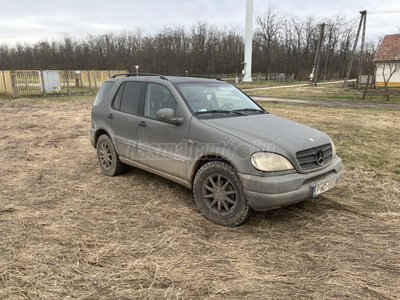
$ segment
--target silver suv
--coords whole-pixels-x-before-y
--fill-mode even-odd
[[[277,208],[297,202],[309,197],[315,197],[333,188],[343,174],[342,161],[336,154],[334,143],[327,134],[304,125],[278,117],[269,113],[235,86],[216,78],[165,76],[153,74],[119,74],[105,81],[96,96],[92,110],[92,123],[90,131],[90,141],[96,149],[101,170],[105,175],[114,176],[123,173],[127,165],[134,166],[167,178],[192,189],[197,206],[202,215],[213,222],[227,226],[236,226],[242,224],[253,210],[260,211]]]

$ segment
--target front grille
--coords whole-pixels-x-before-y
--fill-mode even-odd
[[[311,170],[325,165],[332,161],[332,148],[331,144],[326,144],[321,146],[301,151],[296,153],[296,155],[298,162],[303,170]],[[322,165],[318,165],[317,160],[317,154],[320,150],[322,151],[324,159],[324,163]]]

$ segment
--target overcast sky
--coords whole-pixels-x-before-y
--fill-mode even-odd
[[[188,28],[197,21],[203,21],[220,26],[228,26],[232,25],[241,26],[244,30],[246,0],[99,0],[95,1],[91,0],[48,1],[44,0],[0,0],[0,44],[8,44],[12,46],[18,42],[23,43],[32,43],[42,40],[52,40],[67,35],[74,37],[84,37],[112,31],[133,30],[140,28],[148,33],[153,34],[162,29],[164,25],[182,25]],[[383,10],[396,10],[400,12],[400,0],[346,0],[324,1],[276,0],[270,1],[254,0],[254,12],[262,13],[270,4],[283,13],[287,13],[303,16],[313,15],[317,17],[341,15],[350,20],[358,16],[360,10],[366,10],[370,12],[379,12]],[[380,13],[367,15],[367,38],[373,40],[385,34],[399,33],[400,23],[400,13]]]

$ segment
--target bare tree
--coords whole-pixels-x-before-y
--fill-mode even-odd
[[[379,43],[377,43],[370,41],[365,44],[365,48],[364,57],[362,63],[367,73],[367,79],[366,86],[363,93],[363,98],[361,99],[365,100],[368,89],[375,67],[373,61],[376,55],[378,48]]]
[[[326,42],[324,46],[324,52],[325,60],[324,67],[322,72],[328,80],[339,70],[341,62],[336,59],[337,57],[336,53],[341,34],[340,29],[341,29],[339,24],[344,22],[343,16],[334,16],[334,17],[326,20],[325,22],[327,25],[325,30],[326,34]]]
[[[274,56],[274,51],[276,54],[277,47],[276,47],[279,43],[280,31],[283,27],[284,20],[277,10],[274,6],[269,6],[266,11],[262,14],[257,14],[255,18],[259,28],[256,32],[256,34],[262,42],[262,45],[266,55],[265,59],[265,63],[267,71],[271,70],[273,66]]]
[[[240,26],[220,27],[204,22],[196,22],[188,30],[181,26],[166,26],[154,34],[147,33],[140,28],[133,31],[110,32],[96,35],[88,35],[82,39],[65,35],[53,40],[43,40],[31,45],[21,43],[14,46],[0,45],[0,69],[124,69],[135,72],[135,65],[140,65],[140,72],[148,72],[170,74],[184,74],[186,70],[191,74],[209,75],[237,73],[241,71],[244,54],[244,34]],[[296,79],[306,80],[310,71],[318,40],[318,23],[323,22],[314,16],[302,18],[295,15],[287,15],[270,6],[266,11],[255,15],[258,26],[255,30],[253,42],[253,71],[261,73],[295,73]],[[322,49],[325,64],[321,66],[328,77],[338,76],[345,65],[351,44],[354,38],[354,27],[339,25],[346,22],[335,16],[331,21],[323,21],[329,24],[326,42]]]
[[[355,34],[354,26],[350,24],[346,24],[342,30],[342,38],[340,42],[340,58],[343,63],[341,66],[340,71],[340,77],[343,77],[347,64],[348,66],[349,57],[351,53],[351,47],[355,39],[356,34]]]

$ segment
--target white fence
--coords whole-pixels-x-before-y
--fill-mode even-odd
[[[48,94],[66,94],[70,95],[76,93],[84,93],[91,92],[98,89],[105,80],[116,74],[127,73],[127,70],[14,70],[1,71],[0,76],[2,77],[0,81],[0,94],[11,95],[15,97],[23,95],[41,95],[45,96]]]

